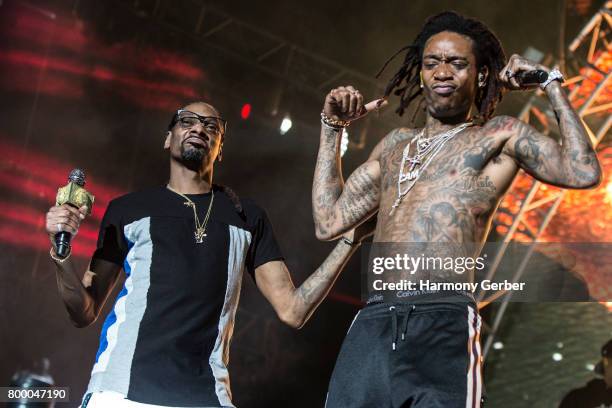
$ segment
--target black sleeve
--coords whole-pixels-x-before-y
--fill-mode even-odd
[[[271,261],[284,259],[280,250],[274,234],[272,226],[266,214],[263,210],[259,209],[253,230],[253,234],[246,261],[246,268],[251,275],[255,280],[255,269],[261,265]]]
[[[123,226],[117,204],[112,200],[108,206],[101,223],[97,244],[97,248],[93,256],[94,259],[101,259],[123,266],[128,251],[127,242],[123,233]]]
[[[566,395],[561,402],[558,408],[578,408],[585,405],[581,405],[586,401],[580,395],[580,390],[573,390]]]

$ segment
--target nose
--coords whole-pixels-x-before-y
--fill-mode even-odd
[[[434,72],[434,76],[433,74],[435,80],[440,81],[448,80],[453,78],[453,76],[452,72],[449,67],[447,63],[441,63]]]
[[[208,139],[208,135],[205,128],[204,124],[200,122],[199,122],[193,126],[189,129],[189,133],[193,135],[194,135]]]

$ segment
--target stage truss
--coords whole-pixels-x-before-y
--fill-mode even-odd
[[[603,7],[594,15],[568,47],[568,70],[575,71],[575,75],[570,76],[565,72],[566,80],[564,86],[569,90],[569,99],[585,126],[595,149],[612,128],[612,45],[611,41],[612,27],[612,1],[607,1]],[[531,178],[521,171],[501,204],[493,223],[494,232],[502,235],[502,245],[491,263],[484,279],[494,279],[510,242],[521,242],[526,244],[527,250],[512,278],[512,282],[519,282],[535,250],[535,245],[553,218],[568,190],[551,188]],[[519,118],[535,127],[545,134],[559,139],[559,131],[554,113],[543,91],[537,91],[530,98],[520,113]],[[484,330],[487,334],[483,354],[486,359],[500,327],[512,296],[512,292],[498,291],[492,294],[482,290],[478,295],[479,307],[484,308],[496,299],[501,302],[490,323],[483,320]],[[539,220],[534,229],[533,219]]]

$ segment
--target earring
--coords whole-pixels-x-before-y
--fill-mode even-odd
[[[478,75],[478,82],[479,80],[478,86],[482,88],[483,87],[485,86],[485,81],[484,74],[480,73]]]
[[[422,72],[421,70],[419,74],[420,78],[420,88],[424,88],[423,77]]]

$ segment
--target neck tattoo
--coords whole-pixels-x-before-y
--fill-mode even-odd
[[[427,138],[424,137],[425,128],[407,144],[403,151],[402,160],[399,170],[397,185],[397,197],[388,215],[392,215],[395,210],[401,203],[404,197],[413,187],[422,173],[448,140],[472,124],[471,122],[466,122],[446,131]],[[409,183],[405,189],[402,189],[404,183]]]

